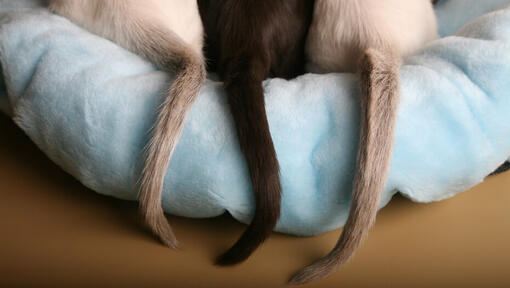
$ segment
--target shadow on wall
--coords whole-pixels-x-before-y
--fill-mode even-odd
[[[490,175],[490,176],[502,173],[507,171],[510,170],[510,162],[507,162],[500,167],[494,172]]]

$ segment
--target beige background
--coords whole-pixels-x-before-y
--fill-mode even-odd
[[[228,217],[216,219],[194,220],[170,217],[183,247],[182,251],[172,251],[163,247],[141,228],[137,221],[136,204],[100,196],[85,188],[49,161],[7,117],[0,116],[0,276],[0,287],[26,286],[77,287],[84,286],[115,287],[283,287],[286,280],[296,270],[327,252],[335,243],[339,230],[313,238],[298,238],[276,234],[246,263],[234,268],[218,268],[212,265],[213,259],[239,236],[244,227]],[[308,287],[510,287],[510,172],[489,179],[483,184],[452,199],[432,204],[415,204],[399,196],[380,212],[376,226],[354,260],[333,277]]]

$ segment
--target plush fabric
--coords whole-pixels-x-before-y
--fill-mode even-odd
[[[62,18],[48,13],[37,0],[0,0],[0,60],[4,83],[0,84],[0,109],[9,115],[50,158],[85,185],[99,193],[135,201],[137,193],[137,179],[143,159],[141,153],[163,97],[165,75],[149,63],[105,40],[88,33]],[[430,44],[421,52],[407,59],[402,69],[402,91],[395,150],[390,175],[380,206],[386,205],[398,190],[413,201],[426,202],[448,198],[477,184],[510,157],[510,8],[487,13],[508,6],[510,0],[444,0],[437,7],[443,38]],[[282,216],[276,230],[297,235],[313,235],[340,227],[347,217],[357,148],[359,109],[356,76],[349,74],[312,75],[308,74],[291,81],[272,79],[265,82],[268,116],[281,168],[283,189]],[[245,162],[239,148],[221,83],[208,81],[187,120],[184,132],[168,171],[164,188],[163,207],[172,214],[189,217],[214,217],[227,211],[240,221],[249,222],[253,209],[252,192]]]

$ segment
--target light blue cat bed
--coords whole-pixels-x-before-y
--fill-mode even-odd
[[[62,18],[50,14],[35,0],[0,0],[0,59],[4,82],[0,86],[0,106],[50,158],[88,187],[102,194],[130,200],[136,199],[137,181],[142,161],[141,152],[161,101],[166,76],[147,62],[107,41],[86,32]],[[402,70],[402,97],[391,174],[381,202],[382,208],[398,190],[414,201],[426,202],[444,199],[478,184],[510,156],[510,9],[504,9],[510,0],[445,0],[437,6],[442,36],[455,35],[436,41],[415,56],[408,58]],[[309,75],[290,81],[274,79],[265,82],[268,115],[280,163],[284,193],[281,219],[277,231],[299,235],[313,235],[340,227],[347,217],[357,147],[359,108],[356,78],[349,74]],[[239,147],[221,83],[208,81],[190,115],[166,178],[163,206],[168,213],[188,217],[213,217],[228,211],[239,221],[248,222],[253,209],[251,188],[246,166]]]

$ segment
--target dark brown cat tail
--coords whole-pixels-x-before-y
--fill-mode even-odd
[[[266,114],[263,88],[262,83],[264,67],[258,63],[243,68],[235,69],[240,72],[229,73],[233,78],[226,78],[225,85],[229,99],[231,110],[236,126],[241,149],[247,161],[253,188],[256,206],[254,216],[250,225],[235,245],[217,260],[217,265],[233,265],[246,260],[271,233],[275,226],[280,215],[280,209],[281,189],[279,173],[279,165],[271,136]]]
[[[394,131],[398,109],[399,91],[399,76],[400,58],[391,53],[385,53],[372,49],[368,49],[363,56],[359,65],[361,89],[361,120],[360,143],[357,162],[357,169],[354,184],[354,192],[349,215],[341,236],[336,246],[328,255],[312,265],[300,271],[292,277],[289,284],[297,285],[322,279],[332,274],[350,259],[366,237],[375,220],[381,193],[385,185],[389,170],[394,141]]]
[[[138,25],[130,30],[137,35],[133,38],[140,42],[139,51],[165,71],[177,72],[176,77],[169,85],[166,98],[160,109],[152,137],[146,148],[146,159],[140,183],[140,191],[139,198],[140,212],[145,223],[151,230],[167,247],[178,248],[178,243],[164,214],[161,203],[162,191],[165,177],[173,152],[180,137],[186,117],[200,91],[206,76],[205,64],[202,56],[198,54],[171,31],[162,27],[143,25]]]

